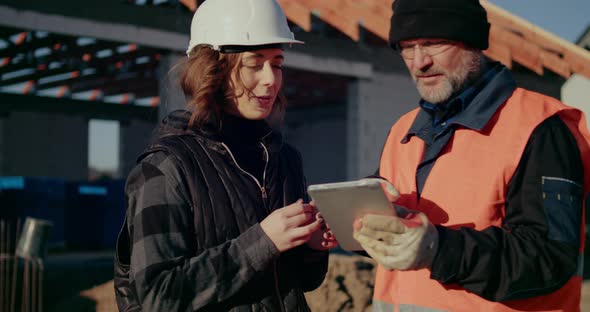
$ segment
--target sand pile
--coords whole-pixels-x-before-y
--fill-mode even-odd
[[[359,256],[331,255],[328,274],[323,284],[316,290],[305,295],[313,312],[351,311],[370,311],[371,303],[371,296],[373,285],[374,263],[371,259]],[[96,301],[96,312],[108,312],[117,311],[114,297],[113,286],[113,282],[111,281],[81,292],[80,296]]]

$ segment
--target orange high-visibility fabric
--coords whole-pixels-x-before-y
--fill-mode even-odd
[[[384,148],[380,164],[380,174],[394,184],[402,195],[396,204],[424,212],[431,222],[453,228],[466,227],[482,230],[490,226],[501,226],[505,214],[505,198],[507,187],[518,165],[529,138],[536,127],[549,117],[558,114],[570,129],[575,137],[580,150],[585,172],[584,191],[588,192],[590,183],[590,139],[583,113],[547,96],[518,88],[495,114],[481,131],[458,128],[436,161],[425,183],[419,203],[416,194],[416,171],[424,150],[424,141],[414,136],[405,144],[400,142],[409,129],[419,110],[414,110],[404,116],[392,127]],[[574,276],[560,289],[550,294],[529,299],[508,301],[501,303],[491,302],[465,290],[458,285],[444,285],[430,278],[430,270],[406,271],[389,271],[380,266],[377,271],[374,296],[375,300],[396,304],[411,304],[419,306],[452,311],[579,311],[581,282],[581,276]],[[580,253],[583,253],[584,223],[582,221]]]

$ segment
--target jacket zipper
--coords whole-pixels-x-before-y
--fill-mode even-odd
[[[265,164],[263,174],[263,184],[260,183],[257,178],[250,173],[240,167],[233,154],[229,148],[225,143],[221,143],[223,147],[227,150],[231,157],[234,163],[240,171],[252,178],[260,190],[262,195],[263,201],[267,199],[267,195],[266,190],[264,186],[267,167],[269,159],[268,152],[264,146],[265,145],[261,143],[264,148],[266,155]]]
[[[279,305],[282,312],[286,312],[282,299],[280,295],[279,281],[278,272],[278,260],[275,259],[273,265],[273,270],[275,291],[276,293]],[[266,161],[263,173],[263,185],[265,185],[267,167],[269,162],[269,153],[267,148],[264,144],[263,142],[259,142],[264,150],[266,158]]]
[[[267,168],[269,161],[269,153],[264,143],[260,142],[260,143],[264,150],[265,154],[265,164],[263,172],[263,178],[262,185],[261,189],[263,193],[262,196],[265,200],[267,197],[266,191],[264,185],[266,185],[265,181],[266,179],[266,174]]]
[[[260,142],[261,145],[264,150],[265,154],[265,164],[263,172],[263,179],[262,184],[250,173],[240,167],[238,163],[233,154],[229,148],[225,143],[221,143],[223,147],[227,150],[238,169],[245,174],[251,177],[260,189],[264,205],[266,206],[266,200],[268,196],[266,190],[264,186],[265,184],[267,167],[269,162],[269,153],[267,148],[264,143]],[[281,298],[280,293],[278,274],[277,265],[278,267],[278,261],[274,259],[273,264],[274,287],[279,305],[282,312],[286,312],[284,305]]]

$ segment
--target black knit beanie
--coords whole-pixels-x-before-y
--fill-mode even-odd
[[[391,25],[389,39],[391,47],[395,49],[400,40],[423,38],[439,38],[462,42],[471,47],[483,50],[488,49],[488,38],[490,25],[487,20],[487,13],[478,0],[395,0],[392,6],[394,13],[391,19]]]

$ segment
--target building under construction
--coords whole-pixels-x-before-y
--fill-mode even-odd
[[[184,98],[176,83],[173,68],[185,55],[192,16],[201,0],[90,0],[86,1],[62,0],[49,1],[3,0],[0,6],[0,176],[2,235],[0,255],[14,254],[22,221],[10,221],[28,215],[51,220],[54,224],[50,244],[73,247],[112,248],[123,217],[123,179],[135,162],[135,157],[145,148],[156,123],[170,111],[184,106]],[[403,114],[417,106],[418,95],[402,61],[387,45],[392,0],[279,0],[298,39],[307,44],[285,50],[284,91],[289,104],[283,130],[286,139],[302,152],[308,182],[313,183],[355,179],[372,173],[376,169],[383,142],[390,126]],[[491,27],[490,48],[484,53],[512,69],[520,86],[575,103],[590,87],[590,31],[581,38],[578,46],[561,39],[489,3],[484,1]],[[0,310],[9,312],[8,285],[5,276],[1,278]],[[115,158],[114,166],[104,169],[95,167],[91,158],[96,154]],[[118,130],[108,135],[92,127],[96,121],[107,121]],[[92,146],[93,137],[101,137],[112,143],[106,148]],[[54,267],[47,278],[61,279],[62,272]],[[112,179],[98,183],[88,181],[101,175]],[[0,273],[10,271],[1,260]],[[112,260],[107,259],[106,272],[110,274]]]
[[[84,179],[89,177],[89,123],[93,120],[110,120],[118,122],[120,132],[114,140],[117,164],[111,175],[124,177],[145,145],[155,124],[167,111],[184,106],[184,99],[175,85],[174,77],[168,74],[175,63],[184,56],[192,13],[199,3],[195,0],[157,0],[85,1],[59,0],[48,2],[5,0],[0,8],[0,176],[43,176]],[[285,91],[289,104],[284,130],[287,139],[302,151],[309,182],[335,181],[363,176],[375,169],[383,141],[390,125],[403,113],[415,107],[418,96],[401,60],[387,45],[391,0],[354,0],[280,0],[297,37],[307,43],[286,51]],[[490,46],[486,54],[512,68],[520,85],[560,99],[562,84],[573,74],[590,77],[590,52],[557,37],[485,1],[491,25]]]

